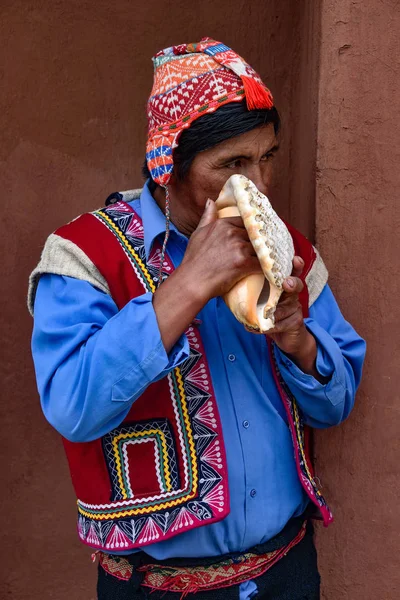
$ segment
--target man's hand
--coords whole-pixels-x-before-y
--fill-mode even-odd
[[[251,274],[261,271],[260,264],[243,223],[241,217],[230,217],[218,219],[215,203],[209,200],[198,226],[191,237],[181,265],[178,270],[185,273],[188,285],[194,286],[201,295],[204,304],[213,297],[222,296],[232,288],[238,281]]]
[[[252,273],[261,272],[261,268],[255,252],[250,242],[242,221],[239,217],[218,219],[215,204],[210,200],[207,205],[199,225],[192,235],[181,264],[162,284],[155,292],[153,298],[153,304],[164,347],[168,353],[180,336],[198,313],[211,298],[225,294],[239,280]]]
[[[313,376],[322,383],[326,383],[326,379],[319,374],[315,366],[317,354],[317,347],[315,339],[305,326],[299,296],[304,286],[300,278],[304,265],[304,261],[296,255],[293,260],[293,268],[292,275],[285,280],[283,284],[284,291],[277,306],[275,313],[275,327],[268,332],[267,334],[286,355],[305,373]]]

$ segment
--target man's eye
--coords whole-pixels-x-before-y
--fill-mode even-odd
[[[268,153],[267,153],[263,156],[261,157],[261,161],[267,161],[273,157],[274,155],[274,153],[270,152]]]
[[[226,167],[230,169],[235,169],[240,168],[241,164],[241,162],[238,158],[238,160],[233,161],[227,164]]]

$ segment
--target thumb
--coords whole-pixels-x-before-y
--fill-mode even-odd
[[[208,199],[205,206],[205,209],[198,225],[198,229],[206,226],[212,223],[217,220],[217,209],[215,205],[215,202],[210,199]]]

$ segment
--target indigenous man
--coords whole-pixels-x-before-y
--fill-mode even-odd
[[[148,104],[149,131],[144,171],[147,178],[144,190],[111,194],[107,207],[80,217],[51,235],[31,279],[29,303],[34,316],[33,352],[43,411],[51,424],[62,434],[78,502],[78,533],[83,542],[96,550],[99,558],[98,599],[103,600],[144,598],[175,600],[187,595],[199,600],[263,598],[286,600],[319,598],[319,577],[310,519],[313,515],[328,524],[333,518],[314,478],[307,454],[307,427],[324,428],[339,424],[349,415],[360,380],[365,344],[343,317],[327,284],[327,273],[321,258],[306,238],[290,226],[296,254],[276,312],[276,325],[266,336],[250,333],[239,323],[220,298],[241,279],[261,269],[240,217],[218,219],[214,202],[229,176],[238,172],[253,181],[260,191],[267,195],[278,145],[279,117],[271,95],[255,71],[227,46],[205,37],[200,43],[170,47],[154,57],[154,85]]]

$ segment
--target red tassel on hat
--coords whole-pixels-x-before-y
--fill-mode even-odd
[[[261,84],[251,77],[245,75],[241,75],[241,79],[243,83],[245,94],[247,107],[249,110],[258,109],[269,109],[273,107],[273,100],[271,92]]]
[[[271,93],[261,81],[256,73],[239,55],[223,44],[209,38],[203,38],[200,44],[197,45],[199,50],[213,57],[214,60],[232,71],[240,78],[243,84],[248,110],[259,109],[271,109],[273,106],[273,98]]]

